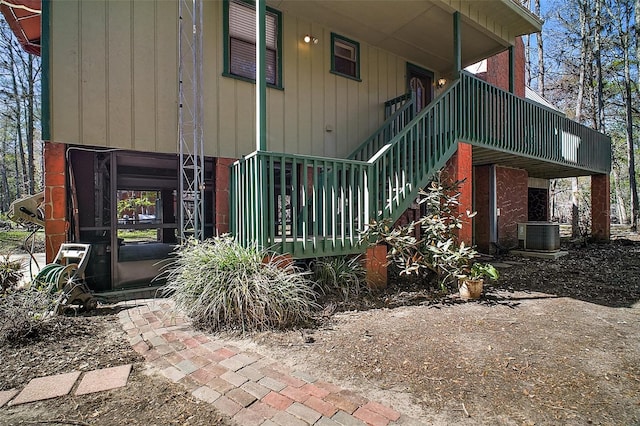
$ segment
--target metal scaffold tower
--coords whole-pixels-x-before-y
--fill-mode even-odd
[[[181,210],[179,214],[180,234],[180,239],[183,243],[191,236],[199,240],[204,240],[204,166],[203,133],[202,60],[203,51],[202,40],[203,23],[202,0],[178,0],[178,14],[179,18],[178,39],[178,71],[179,95],[178,140],[180,171],[179,203]]]

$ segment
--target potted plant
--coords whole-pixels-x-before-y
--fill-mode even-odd
[[[468,270],[468,274],[460,276],[459,283],[459,290],[461,299],[468,300],[478,299],[481,296],[483,289],[484,278],[495,280],[499,278],[499,274],[495,267],[488,263],[483,263],[475,262]]]

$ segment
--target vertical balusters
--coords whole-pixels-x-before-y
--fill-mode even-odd
[[[321,199],[321,191],[323,187],[319,181],[318,170],[318,159],[312,159],[312,182],[313,186],[312,199],[312,227],[313,249],[314,253],[317,253],[318,249],[319,222],[323,219],[319,218]]]
[[[276,242],[276,221],[277,197],[275,193],[275,168],[276,170],[274,157],[270,154],[267,158],[268,176],[266,183],[268,187],[268,199],[266,212],[262,212],[262,216],[266,214],[266,218],[269,230],[268,245],[271,246]],[[240,213],[244,216],[248,216],[245,211]]]

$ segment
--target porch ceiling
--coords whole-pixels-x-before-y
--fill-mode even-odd
[[[496,164],[502,166],[527,170],[529,177],[547,179],[586,176],[596,174],[596,172],[582,168],[572,167],[542,160],[510,154],[499,151],[477,146],[473,146],[473,165],[475,166]]]
[[[417,63],[422,64],[443,75],[449,74],[453,68],[453,13],[458,9],[462,16],[462,64],[466,66],[504,50],[514,42],[516,36],[539,31],[542,23],[514,0],[475,1],[425,0],[322,0],[317,1],[281,0],[267,0],[268,4],[282,11],[322,25],[346,36],[393,52]],[[296,34],[301,37],[305,34]]]

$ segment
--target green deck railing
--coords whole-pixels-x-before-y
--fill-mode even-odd
[[[282,253],[291,253],[297,257],[312,257],[361,252],[359,244],[359,231],[370,222],[369,175],[371,168],[369,163],[352,160],[315,157],[310,156],[264,152],[259,151],[251,154],[233,164],[231,178],[231,230],[243,245],[255,244]]]
[[[593,173],[609,173],[611,161],[611,142],[609,137],[567,118],[558,112],[495,87],[463,71],[457,83],[459,95],[459,107],[456,114],[462,116],[457,119],[458,128],[456,130],[461,141],[516,155],[581,169]]]
[[[393,100],[393,109],[385,123],[346,160],[280,153],[256,152],[233,164],[231,188],[231,230],[244,245],[254,244],[301,258],[361,252],[365,248],[358,244],[359,234],[372,219],[397,218],[414,202],[418,192],[455,152],[459,141],[504,152],[580,169],[593,173],[608,173],[610,169],[611,148],[609,138],[570,120],[556,112],[492,86],[464,72],[462,76],[417,115],[412,102],[406,98]]]

